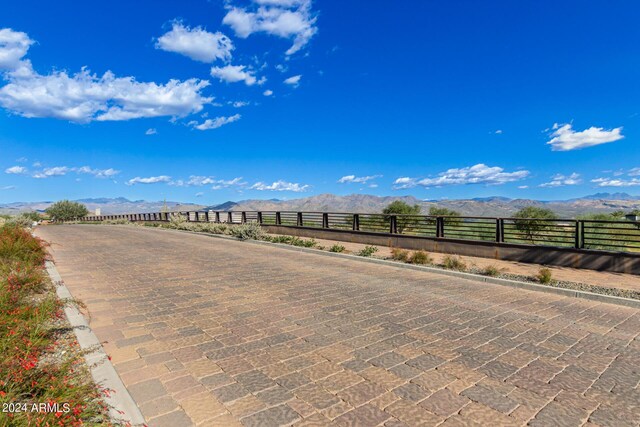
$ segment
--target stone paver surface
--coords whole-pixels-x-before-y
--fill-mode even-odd
[[[57,266],[72,294],[87,303],[92,327],[111,357],[119,374],[152,426],[199,426],[356,425],[360,426],[453,425],[576,425],[622,426],[640,424],[640,312],[634,309],[521,290],[433,274],[203,236],[140,227],[65,225],[41,227],[36,233],[52,243],[51,250]]]

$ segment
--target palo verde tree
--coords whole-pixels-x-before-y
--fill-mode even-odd
[[[435,217],[444,217],[444,221],[445,225],[452,225],[456,226],[461,224],[463,222],[460,218],[460,213],[454,210],[442,207],[432,206],[429,210],[429,215]]]
[[[551,220],[557,218],[556,214],[552,211],[548,209],[533,206],[529,206],[521,209],[513,215],[515,228],[519,231],[524,239],[529,241],[533,244],[535,244],[535,240],[540,238],[542,234],[553,229],[554,225]]]
[[[67,200],[63,200],[55,203],[45,210],[52,220],[59,221],[66,221],[86,216],[89,212],[85,205]]]
[[[417,218],[403,217],[402,215],[419,215],[421,211],[421,207],[418,204],[412,205],[400,200],[395,200],[382,210],[382,212],[385,216],[385,220],[388,224],[392,215],[400,215],[397,218],[397,229],[400,234],[407,228],[409,228],[418,222]]]

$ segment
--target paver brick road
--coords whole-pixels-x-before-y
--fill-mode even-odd
[[[190,234],[137,227],[66,225],[41,227],[37,233],[53,243],[52,252],[61,275],[72,293],[86,303],[92,315],[91,325],[112,358],[117,370],[151,426],[262,426],[281,425],[315,426],[338,425],[367,426],[442,425],[623,426],[640,424],[640,314],[638,310],[576,299],[515,289],[433,274]]]

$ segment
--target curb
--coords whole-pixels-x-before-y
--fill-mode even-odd
[[[86,362],[89,366],[94,382],[113,392],[103,398],[109,406],[109,417],[116,422],[129,423],[134,426],[145,425],[146,422],[139,408],[120,378],[97,337],[93,332],[81,312],[74,306],[65,306],[64,312],[76,336],[80,349],[87,351],[84,357]],[[55,286],[58,299],[69,299],[73,298],[52,261],[46,261],[46,268],[47,272]]]
[[[640,300],[601,294],[585,291],[554,287],[507,279],[496,278],[470,273],[447,270],[432,267],[407,264],[392,261],[373,258],[362,257],[354,255],[329,252],[310,248],[298,247],[284,244],[252,240],[242,241],[230,236],[207,233],[170,229],[159,227],[143,227],[145,228],[158,229],[169,232],[186,233],[253,244],[276,247],[292,251],[315,254],[330,257],[341,258],[411,270],[422,271],[448,276],[456,277],[498,285],[527,290],[559,295],[603,303],[613,304],[633,308],[640,309]]]

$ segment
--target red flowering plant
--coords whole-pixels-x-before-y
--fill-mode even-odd
[[[64,305],[56,296],[54,288],[46,278],[44,266],[47,255],[46,243],[35,237],[29,232],[14,225],[0,226],[0,403],[12,404],[8,412],[0,413],[0,426],[57,426],[112,425],[107,415],[107,408],[101,399],[101,391],[91,380],[81,352],[71,346],[73,339],[62,317]]]

